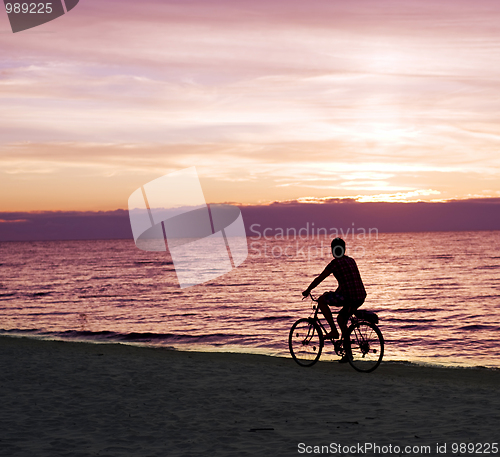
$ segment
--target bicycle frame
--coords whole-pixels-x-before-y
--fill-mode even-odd
[[[309,318],[314,320],[318,325],[321,329],[323,333],[323,336],[328,333],[325,327],[318,316],[319,310],[320,312],[318,305],[313,305],[314,316]],[[354,314],[349,317],[347,324],[347,327],[358,322],[359,320]],[[311,293],[310,295],[311,299],[315,302],[317,303],[318,301]]]

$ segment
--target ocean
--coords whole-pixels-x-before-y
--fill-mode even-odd
[[[280,237],[275,235],[265,237],[257,235],[248,238],[249,256],[243,264],[226,274],[206,283],[183,289],[179,287],[172,259],[166,253],[139,251],[131,240],[0,242],[0,335],[93,342],[119,342],[128,344],[161,346],[183,350],[246,352],[288,357],[288,332],[294,321],[312,313],[311,299],[302,300],[301,293],[330,260],[329,239],[317,235]],[[345,237],[348,254],[357,261],[368,295],[362,308],[377,312],[386,344],[384,360],[466,367],[482,366],[500,368],[500,231],[483,232],[372,233],[364,236],[349,234]],[[332,275],[314,291],[336,290],[336,279]],[[327,345],[321,360],[336,359],[331,346]]]

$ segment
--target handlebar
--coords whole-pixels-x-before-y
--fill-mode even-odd
[[[312,293],[309,293],[309,294],[303,297],[302,300],[303,300],[308,297],[310,297],[313,301],[318,302],[318,299],[313,296]]]

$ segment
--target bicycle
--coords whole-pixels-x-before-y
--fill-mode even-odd
[[[336,354],[341,357],[345,356],[352,367],[359,372],[372,372],[380,365],[384,352],[384,340],[381,332],[377,325],[379,320],[377,314],[371,311],[357,309],[349,318],[347,335],[344,341],[331,339]],[[289,349],[294,360],[301,366],[308,367],[312,366],[319,360],[324,346],[326,330],[318,316],[319,307],[313,304],[313,312],[310,317],[299,319],[292,325],[289,336]],[[310,293],[310,298],[317,303],[317,299]]]

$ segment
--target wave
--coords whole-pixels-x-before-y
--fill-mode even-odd
[[[134,261],[133,263],[136,265],[144,265],[148,264],[153,265],[160,265],[158,266],[167,265],[173,265],[173,262],[171,261]]]
[[[438,319],[430,318],[404,318],[388,317],[383,319],[385,320],[383,321],[392,322],[413,323],[417,324],[422,323],[436,322],[437,320]]]
[[[15,293],[6,293],[0,294],[0,298],[3,297],[9,297],[17,295],[17,292],[13,292]]]
[[[174,333],[134,332],[126,333],[110,331],[69,330],[58,332],[48,332],[37,329],[0,329],[0,335],[23,336],[29,335],[34,337],[47,338],[51,338],[67,340],[82,340],[100,342],[106,341],[111,342],[144,343],[157,344],[178,342],[181,343],[187,342],[208,343],[214,343],[218,342],[222,344],[232,341],[241,339],[241,335],[235,334],[218,333],[202,334]]]
[[[293,319],[294,317],[295,316],[291,316],[287,315],[288,316],[265,316],[261,318],[255,319],[255,321],[266,321],[281,320],[285,321],[286,320]]]
[[[464,326],[457,328],[460,330],[467,330],[471,331],[478,330],[493,330],[497,328],[496,326],[487,325],[477,324],[473,324],[475,325],[470,325]]]

